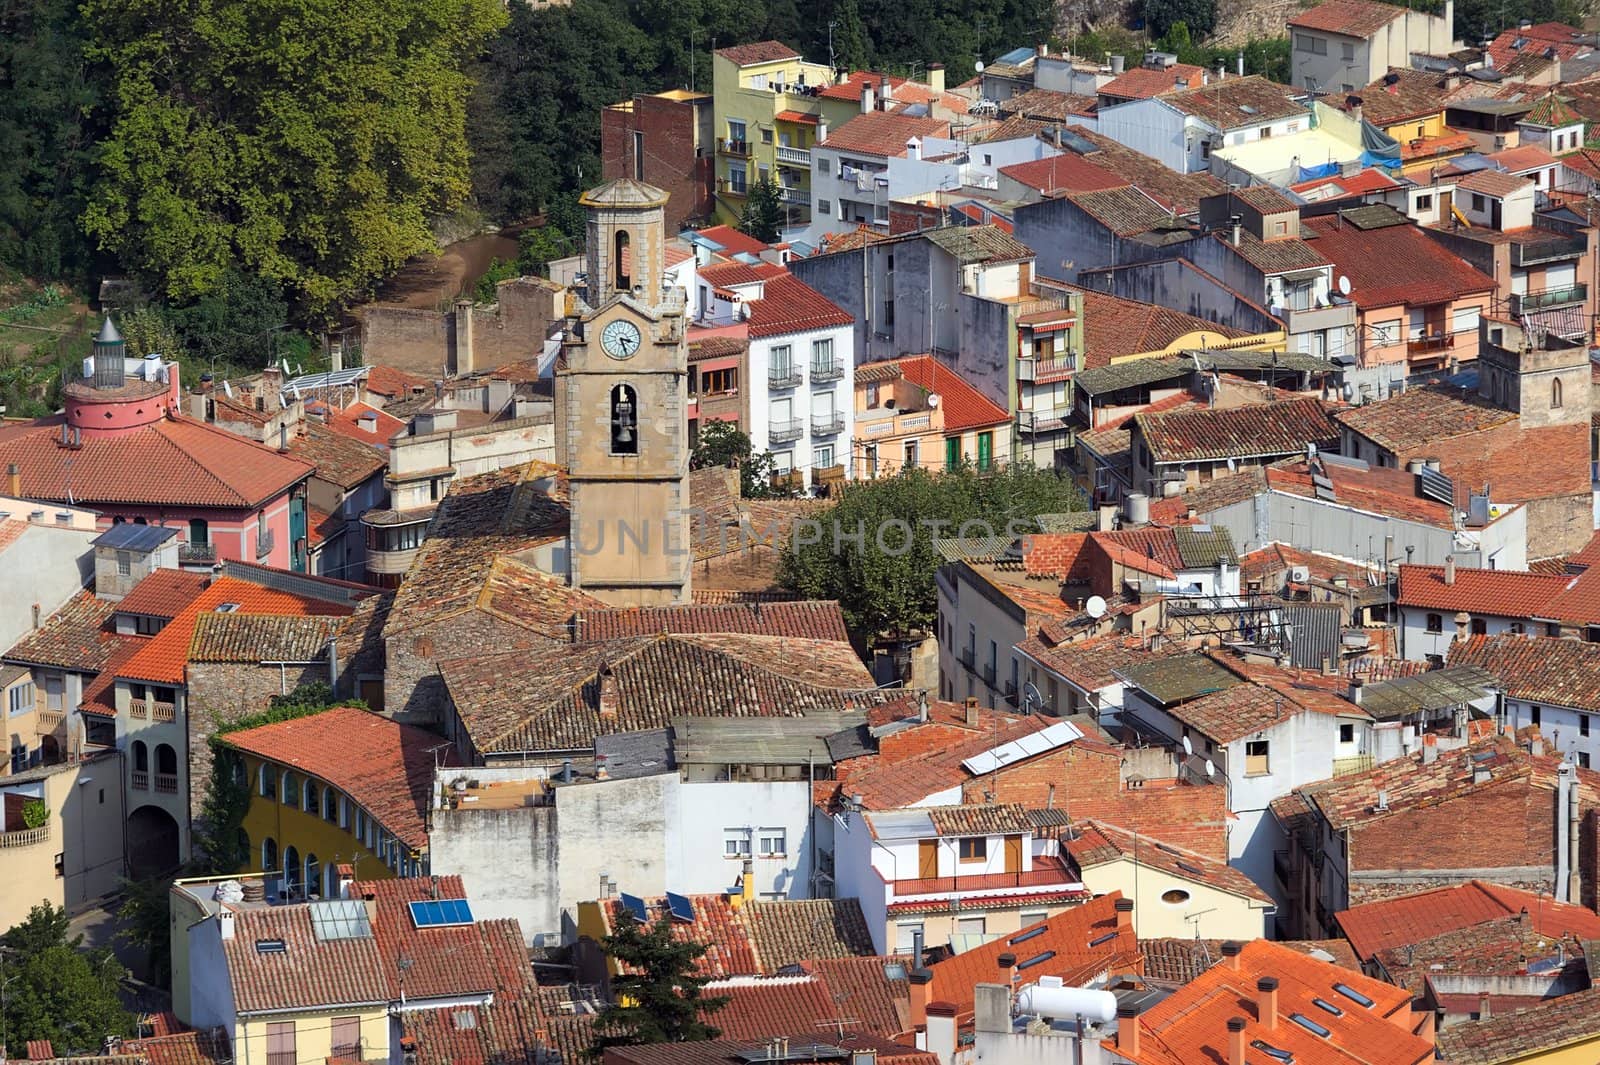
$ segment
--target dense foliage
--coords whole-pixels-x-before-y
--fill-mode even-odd
[[[970,467],[937,473],[915,468],[890,477],[847,483],[836,503],[815,517],[815,523],[799,522],[779,573],[783,584],[809,598],[839,600],[851,629],[861,635],[907,635],[932,629],[937,606],[934,575],[942,561],[932,542],[939,537],[1013,535],[1036,531],[1035,515],[1081,510],[1085,504],[1075,485],[1054,472],[1019,463],[983,474]]]
[[[746,205],[738,228],[755,239],[768,244],[775,243],[778,239],[785,221],[785,212],[777,182],[770,177],[749,186]]]
[[[716,467],[737,467],[740,473],[740,495],[745,498],[767,498],[792,495],[791,489],[774,485],[773,478],[778,469],[770,451],[756,454],[749,435],[738,428],[734,422],[710,421],[704,424],[691,455],[691,468],[698,469]]]
[[[596,1019],[597,1036],[591,1052],[595,1059],[608,1047],[714,1039],[721,1031],[700,1018],[724,1007],[729,998],[704,996],[702,988],[710,979],[696,974],[697,961],[707,952],[707,945],[674,937],[671,919],[665,915],[649,926],[625,919],[614,933],[601,940],[605,954],[625,967],[611,982],[613,1003],[605,1007]]]
[[[27,918],[0,936],[0,980],[5,986],[2,1033],[12,1046],[22,1046],[33,1040],[49,1040],[58,1056],[98,1054],[104,1036],[133,1035],[134,1018],[120,1005],[117,989],[126,972],[107,949],[83,950],[81,936],[71,936],[67,912],[44,901],[31,909]]]

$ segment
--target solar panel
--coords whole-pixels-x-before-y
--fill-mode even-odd
[[[648,914],[645,903],[641,898],[622,892],[620,899],[622,905],[636,921],[643,923],[648,921]]]
[[[683,895],[667,892],[665,896],[671,917],[675,920],[691,924],[695,922],[695,914],[691,901]]]
[[[473,924],[474,919],[467,900],[458,899],[449,900],[428,900],[409,903],[409,908],[416,928],[445,927]]]
[[[317,902],[310,905],[310,915],[316,940],[325,941],[372,938],[373,933],[364,903],[360,900],[346,900],[342,899]]]

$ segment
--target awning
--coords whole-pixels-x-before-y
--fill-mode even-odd
[[[819,121],[819,116],[794,110],[784,110],[774,116],[775,121],[782,122],[798,123],[816,125]]]

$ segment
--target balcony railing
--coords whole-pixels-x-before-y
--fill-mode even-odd
[[[747,183],[743,181],[735,182],[725,178],[718,178],[717,183],[718,193],[738,197],[745,197],[747,193]]]
[[[12,832],[0,833],[0,849],[27,847],[50,840],[51,827],[48,822],[35,829],[26,829]]]
[[[1549,238],[1512,244],[1512,266],[1518,267],[1581,256],[1587,249],[1587,239],[1582,236],[1553,236]]]
[[[843,377],[844,371],[842,360],[836,358],[830,361],[824,362],[813,361],[810,365],[810,378],[813,383],[822,383],[835,381]]]
[[[1536,293],[1510,295],[1510,311],[1513,316],[1518,316],[1535,311],[1585,302],[1587,298],[1587,284],[1580,283],[1566,288],[1546,290]]]
[[[973,667],[975,658],[975,650],[970,647],[960,649],[959,657],[962,664],[970,670]]]
[[[811,151],[804,149],[799,149],[782,145],[776,145],[775,152],[777,161],[781,164],[789,164],[809,168],[811,164]]]
[[[996,668],[994,664],[985,664],[982,669],[982,676],[985,683],[992,688],[996,680]]]
[[[811,420],[811,428],[814,435],[835,435],[842,431],[844,424],[842,413],[836,411],[825,413],[813,414]]]
[[[134,770],[131,774],[131,787],[135,790],[144,791],[149,789],[149,775],[148,771],[142,771]]]
[[[720,154],[738,158],[749,158],[751,154],[751,143],[747,140],[736,140],[725,138],[718,138],[717,149]]]
[[[157,793],[170,794],[176,794],[178,787],[178,777],[174,774],[166,774],[156,773],[155,778],[155,785],[154,789]]]
[[[207,542],[188,542],[179,545],[179,563],[211,564],[216,562],[217,556],[215,545]]]
[[[258,560],[270,555],[275,545],[275,535],[272,529],[258,531],[256,539],[256,555]]]
[[[1373,754],[1361,754],[1342,758],[1333,759],[1332,776],[1337,777],[1365,772],[1373,767],[1376,761]]]
[[[1035,857],[1034,861],[1035,869],[1025,872],[976,874],[954,876],[896,880],[893,884],[893,894],[897,897],[937,894],[950,894],[1032,887],[1045,888],[1056,886],[1067,888],[1079,884],[1069,868],[1058,859],[1049,857]]]
[[[769,442],[778,443],[794,441],[804,435],[804,423],[798,419],[771,422],[768,434]]]
[[[769,388],[792,388],[798,385],[802,378],[797,366],[790,364],[781,364],[769,366],[768,380]]]
[[[149,706],[147,701],[139,699],[130,700],[129,707],[130,717],[141,720],[148,719],[149,715]]]
[[[41,710],[36,713],[36,733],[40,735],[47,735],[52,733],[65,721],[65,715],[63,711]]]
[[[779,189],[781,202],[788,204],[809,206],[811,201],[808,191],[795,186],[780,185]]]
[[[1448,351],[1454,347],[1455,341],[1454,335],[1446,333],[1440,335],[1420,337],[1409,340],[1406,346],[1408,355],[1419,355],[1436,354]]]
[[[153,701],[149,703],[151,720],[169,722],[175,719],[175,708],[173,703],[167,702]]]

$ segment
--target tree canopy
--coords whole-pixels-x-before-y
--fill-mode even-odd
[[[120,1004],[116,989],[127,973],[107,949],[82,950],[82,936],[71,936],[67,913],[45,901],[31,909],[27,918],[1,936],[0,980],[6,984],[3,1013],[3,1037],[16,1047],[35,1040],[49,1040],[58,1056],[98,1053],[106,1035],[133,1035],[133,1018]]]
[[[777,468],[771,452],[754,453],[750,437],[732,422],[710,421],[704,424],[691,456],[691,467],[697,469],[715,467],[737,467],[740,473],[740,495],[746,498],[768,498],[793,494],[788,490],[775,487],[772,480]]]
[[[505,20],[496,0],[355,0],[339,4],[291,0],[84,0],[82,16],[95,33],[87,54],[110,72],[110,128],[99,149],[98,178],[83,220],[88,233],[168,297],[185,302],[220,291],[230,270],[243,269],[284,285],[297,303],[314,314],[348,298],[432,244],[430,218],[462,201],[470,190],[465,118],[469,82],[464,63]]]
[[[757,240],[769,244],[777,241],[785,222],[785,214],[780,191],[776,181],[770,177],[750,185],[744,211],[738,229]]]
[[[932,629],[937,607],[934,574],[943,560],[934,547],[936,537],[1014,535],[1036,531],[1035,515],[1084,509],[1077,487],[1051,470],[1018,463],[984,474],[968,466],[944,473],[913,468],[893,476],[845,484],[837,502],[808,522],[799,522],[781,564],[780,582],[807,598],[839,600],[851,630],[862,635],[905,634]]]
[[[710,979],[697,974],[697,961],[707,952],[706,944],[674,938],[671,919],[664,915],[648,927],[629,918],[601,942],[605,953],[624,967],[622,973],[612,978],[613,1004],[606,1006],[596,1019],[593,1053],[597,1058],[607,1047],[714,1039],[721,1031],[701,1018],[724,1007],[730,999],[703,995],[703,987]]]

